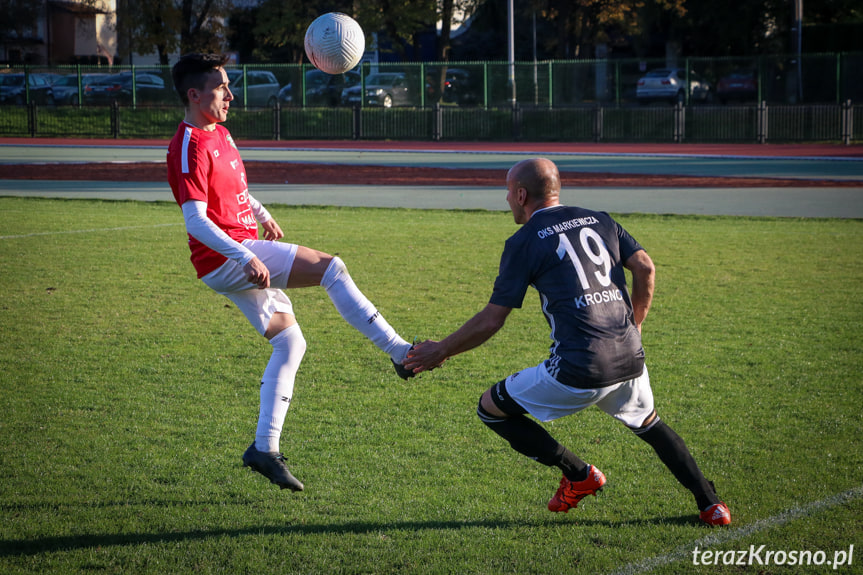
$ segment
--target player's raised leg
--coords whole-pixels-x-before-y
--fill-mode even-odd
[[[395,366],[398,374],[405,379],[414,375],[401,366],[411,345],[401,338],[356,285],[341,258],[299,245],[288,282],[287,288],[296,288],[322,285],[339,313],[347,322],[370,340],[380,349],[389,355]]]

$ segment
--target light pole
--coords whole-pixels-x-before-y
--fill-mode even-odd
[[[792,41],[793,51],[796,56],[796,97],[799,104],[802,100],[802,65],[801,61],[802,53],[802,31],[803,9],[803,0],[793,0],[794,6],[794,20],[792,30]]]
[[[532,20],[533,62],[533,73],[534,95],[534,106],[538,105],[538,83],[537,60],[537,41],[536,18],[536,10],[535,7],[532,11]]]
[[[514,0],[508,0],[507,9],[507,17],[508,23],[507,27],[508,41],[508,85],[510,89],[510,103],[512,108],[516,108],[516,91],[514,57]]]

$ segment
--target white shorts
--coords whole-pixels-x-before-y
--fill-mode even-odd
[[[540,421],[549,421],[578,412],[591,406],[595,405],[630,428],[639,428],[654,411],[654,402],[646,365],[640,377],[606,387],[593,389],[582,389],[561,384],[549,374],[543,363],[535,367],[526,369],[508,377],[505,382],[506,391],[509,396]]]
[[[289,243],[259,240],[244,240],[243,245],[253,252],[269,269],[271,288],[260,289],[254,284],[248,282],[242,266],[233,260],[229,260],[217,269],[201,278],[207,286],[231,300],[261,335],[265,333],[273,314],[280,312],[294,315],[291,301],[282,290],[286,287],[298,246]]]

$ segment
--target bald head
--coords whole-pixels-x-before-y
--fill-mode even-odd
[[[531,201],[544,201],[559,197],[560,189],[560,177],[556,165],[550,160],[543,158],[534,158],[517,162],[509,171],[507,177],[508,187],[511,182],[517,188],[524,188]]]
[[[516,222],[522,224],[529,220],[533,212],[542,208],[551,207],[559,204],[560,178],[558,170],[555,164],[549,160],[542,158],[535,158],[518,162],[507,173],[507,186],[508,192],[507,199]]]

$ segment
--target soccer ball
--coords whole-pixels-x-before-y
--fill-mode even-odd
[[[333,12],[319,16],[309,26],[305,34],[304,43],[305,51],[311,63],[318,69],[329,74],[341,74],[355,67],[363,56],[365,45],[365,37],[360,25],[351,17],[341,13]]]

